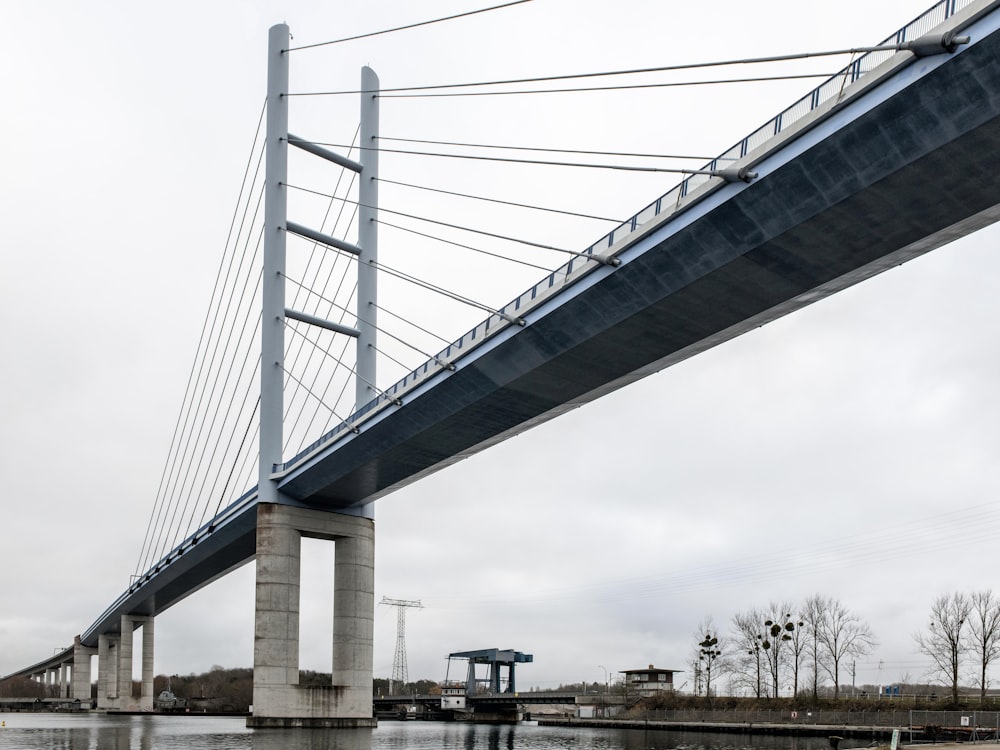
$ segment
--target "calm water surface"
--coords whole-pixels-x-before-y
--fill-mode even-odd
[[[0,729],[0,748],[14,750],[184,750],[204,748],[214,750],[464,750],[829,750],[825,738],[750,737],[742,735],[633,730],[553,728],[524,725],[500,726],[426,722],[383,722],[375,730],[247,730],[244,718],[182,716],[174,717],[0,713],[0,720],[7,725]]]

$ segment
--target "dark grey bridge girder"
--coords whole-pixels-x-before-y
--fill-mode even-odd
[[[509,326],[457,361],[455,372],[443,370],[403,397],[403,406],[388,406],[365,422],[357,435],[350,433],[285,474],[279,488],[289,501],[334,511],[350,511],[495,443],[1000,219],[1000,32],[990,32],[893,96],[880,96],[907,67],[855,97],[860,107],[870,95],[878,102],[851,118],[835,112],[755,166],[762,176],[748,185],[728,185],[644,234],[619,253],[620,267],[602,266],[527,313],[525,327]],[[98,634],[118,631],[121,614],[155,615],[255,556],[256,496],[250,494],[168,556],[157,571],[121,595],[83,635],[84,645],[95,646]]]
[[[432,388],[408,398],[373,425],[331,447],[282,479],[280,491],[297,501],[334,511],[366,503],[517,433],[984,226],[1000,217],[1000,34],[992,35],[857,119],[851,120],[808,150],[744,188],[706,214],[678,229],[672,219],[623,254],[621,267],[601,270],[602,278],[574,295],[568,290],[551,309],[526,315],[529,323],[452,373],[440,373]]]

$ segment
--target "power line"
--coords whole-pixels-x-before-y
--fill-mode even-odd
[[[879,46],[791,54],[695,63],[687,63],[631,69],[508,79],[499,79],[459,83],[431,84],[416,86],[387,88],[379,89],[378,94],[452,89],[459,88],[471,88],[559,81],[643,74],[739,65],[746,65],[792,61],[820,57],[839,56],[881,51],[899,51],[901,46],[897,44],[877,45]],[[346,91],[310,92],[290,93],[286,96],[304,96],[371,93],[360,90]]]
[[[892,538],[887,538],[881,529],[797,548],[782,549],[778,552],[731,559],[720,564],[687,568],[680,572],[613,579],[567,588],[535,592],[529,596],[465,598],[441,598],[437,602],[466,606],[476,604],[531,600],[552,602],[583,597],[607,600],[630,597],[634,600],[762,581],[779,575],[784,578],[865,563],[902,560],[905,556],[949,549],[959,542],[966,545],[995,538],[1000,521],[995,501],[901,523],[894,527]],[[788,567],[791,559],[797,560],[794,567]]]
[[[449,16],[410,24],[393,28],[361,34],[344,38],[290,48],[283,51],[290,52],[342,43],[429,25],[483,13],[525,3],[533,0],[516,0],[504,4],[456,14]]]

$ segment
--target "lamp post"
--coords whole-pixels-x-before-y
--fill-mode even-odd
[[[597,666],[604,671],[606,690],[606,694],[610,693],[609,692],[609,688],[608,671],[602,664]]]

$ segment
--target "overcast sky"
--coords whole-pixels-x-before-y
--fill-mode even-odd
[[[998,229],[989,228],[617,392],[382,499],[377,504],[376,596],[421,600],[425,608],[408,613],[409,677],[442,679],[448,652],[497,646],[535,654],[519,673],[520,686],[553,687],[649,664],[688,671],[698,622],[710,614],[725,633],[735,612],[819,593],[837,598],[871,625],[880,645],[857,665],[858,684],[924,679],[928,664],[912,644],[937,594],[994,587],[1000,440],[1000,358]],[[471,2],[176,2],[165,5],[65,1],[7,6],[0,60],[5,75],[0,147],[0,217],[3,225],[0,312],[4,325],[0,475],[6,488],[0,519],[0,675],[35,662],[72,642],[126,586],[135,567],[265,91],[266,29],[286,21],[297,44],[310,44],[487,6]],[[375,67],[385,87],[624,69],[863,46],[877,43],[929,6],[928,0],[667,3],[648,0],[538,0],[485,15],[300,53],[292,58],[293,82],[304,90],[355,89],[362,64]],[[720,153],[811,88],[808,81],[630,92],[382,101],[382,134],[399,138],[708,156]],[[626,217],[672,187],[676,177],[495,165],[457,166],[384,156],[383,174],[476,193],[612,216]],[[253,568],[249,565],[182,602],[157,620],[157,673],[252,665]],[[304,573],[302,667],[329,671],[330,545],[307,544]],[[334,103],[294,103],[291,127],[319,140],[351,139],[358,101],[341,97]],[[591,221],[555,222],[530,214],[494,219],[515,236],[583,249],[608,227]],[[495,305],[511,299],[541,273],[486,271],[457,259],[446,278]],[[396,611],[377,606],[375,675],[390,676],[395,643]],[[834,73],[847,59],[806,61],[779,72]],[[429,198],[385,191],[401,209],[428,210]],[[482,315],[477,312],[440,331],[453,339]],[[407,242],[386,231],[380,243],[391,255]],[[727,75],[754,76],[760,69],[742,67]]]

